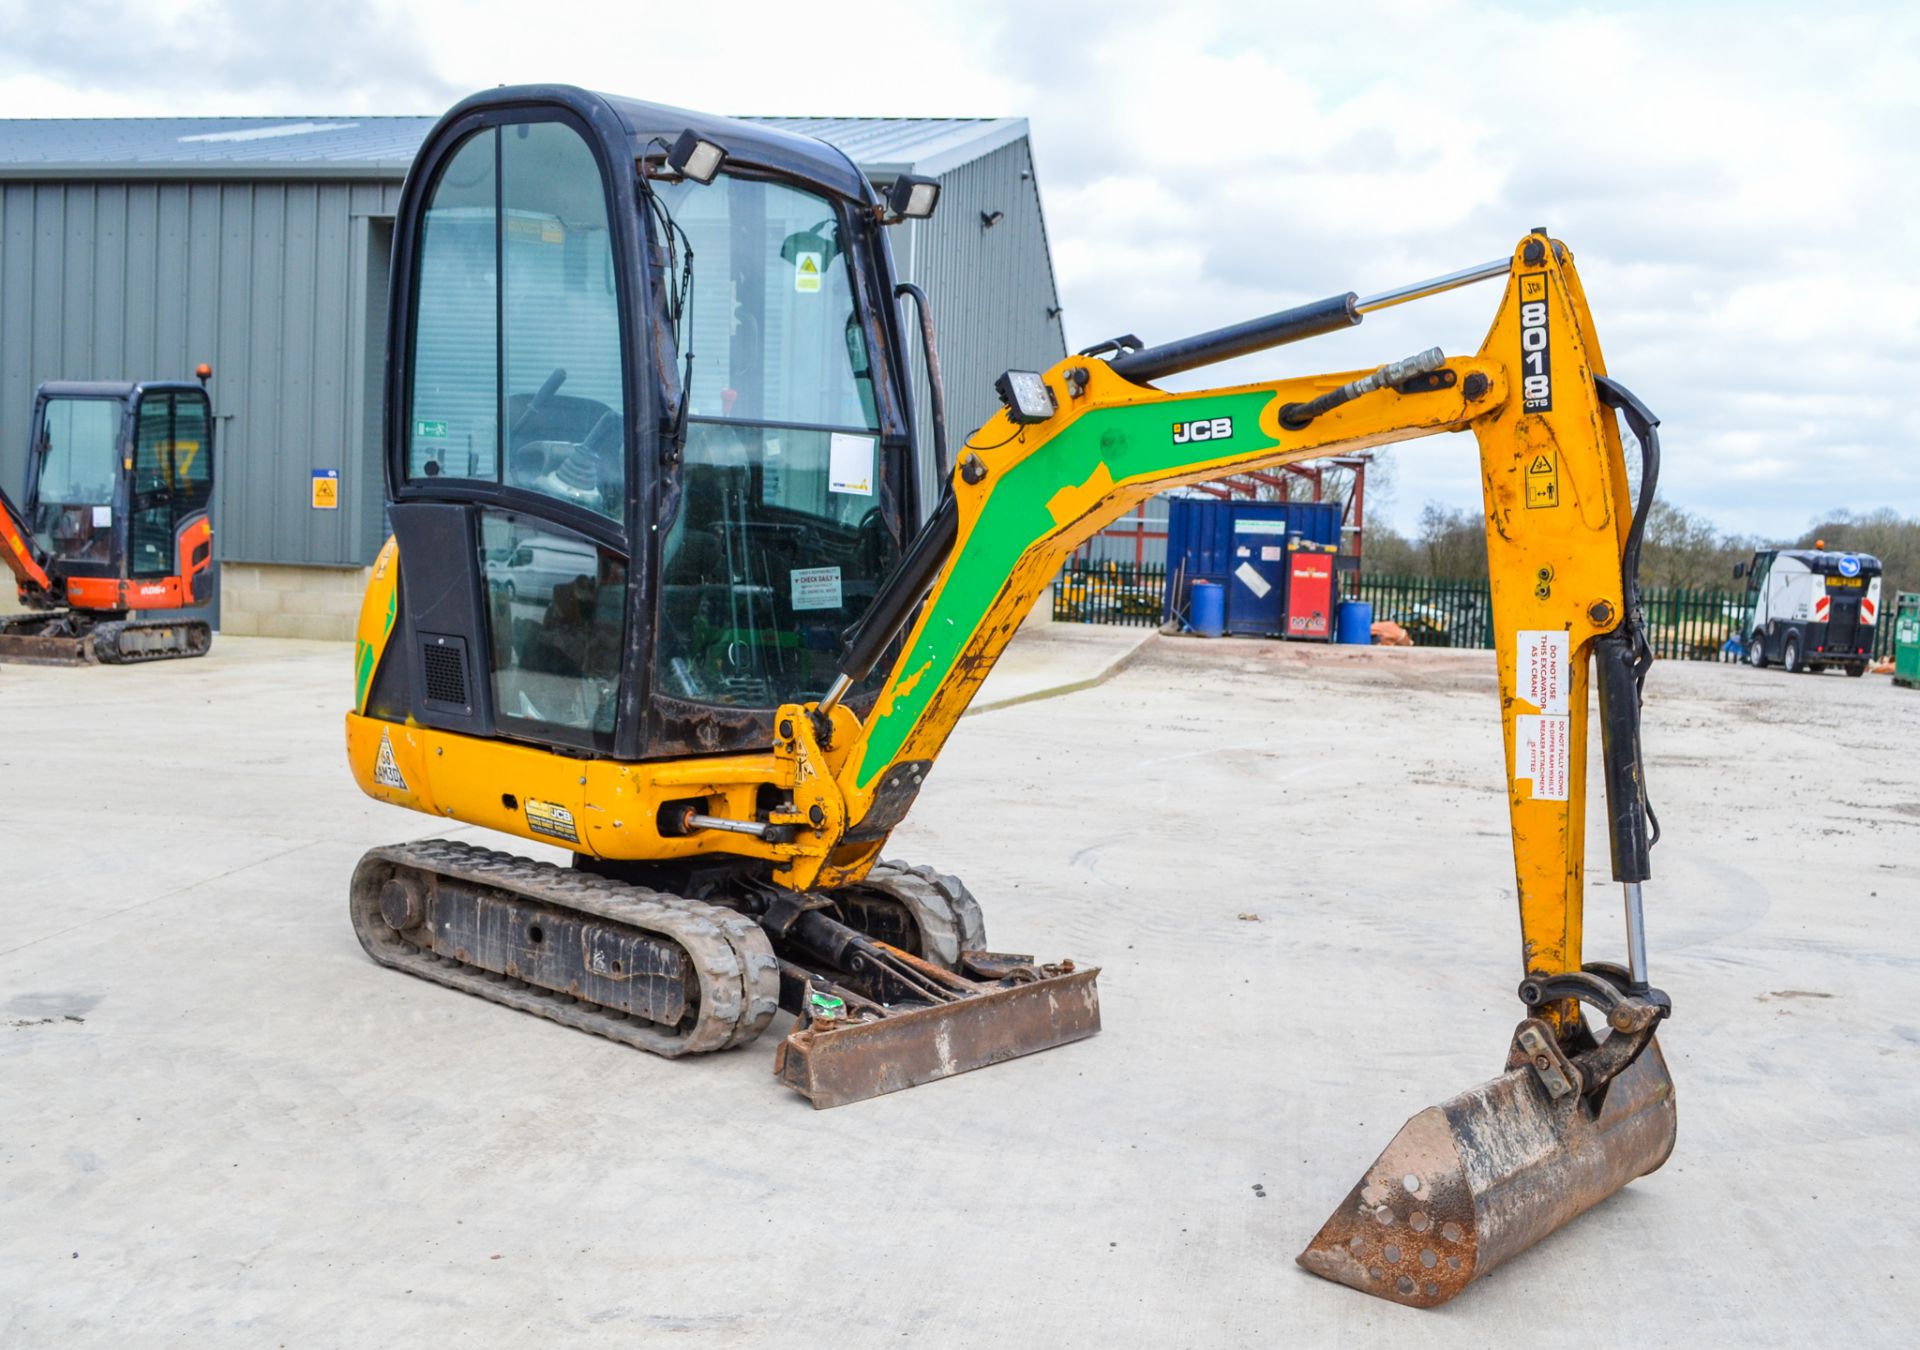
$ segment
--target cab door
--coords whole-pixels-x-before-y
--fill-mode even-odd
[[[129,486],[128,578],[158,580],[203,571],[209,561],[210,533],[202,524],[211,500],[213,459],[209,401],[203,392],[191,390],[142,391],[137,409]],[[190,592],[180,596],[181,603],[192,603]]]
[[[130,471],[127,575],[133,579],[166,578],[174,574],[174,496],[172,478],[172,437],[174,406],[171,394],[143,394],[136,415],[136,433]]]

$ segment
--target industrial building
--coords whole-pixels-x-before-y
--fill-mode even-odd
[[[220,626],[229,633],[347,638],[368,567],[383,537],[380,437],[385,352],[387,272],[400,185],[433,117],[0,120],[0,484],[21,483],[35,385],[49,379],[179,378],[210,361],[220,457],[215,503],[222,576]],[[895,226],[891,238],[899,275],[927,290],[937,319],[951,434],[962,437],[997,407],[991,383],[1008,366],[1043,368],[1065,356],[1063,328],[1025,119],[755,118],[836,144],[882,189],[903,171],[939,178],[943,192],[934,218]],[[925,376],[915,359],[916,412],[926,428]],[[330,493],[315,492],[316,477],[329,475]]]

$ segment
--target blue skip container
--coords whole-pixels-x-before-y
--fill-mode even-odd
[[[1336,639],[1339,644],[1371,645],[1371,629],[1373,618],[1373,608],[1370,602],[1348,600],[1340,602],[1336,608]]]
[[[1225,630],[1224,588],[1216,582],[1195,580],[1190,587],[1190,627],[1201,636],[1211,638],[1223,637]]]

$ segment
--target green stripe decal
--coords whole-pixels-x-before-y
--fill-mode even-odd
[[[1144,476],[1171,477],[1189,466],[1233,454],[1246,454],[1278,444],[1260,432],[1260,413],[1275,397],[1270,391],[1227,395],[1213,393],[1144,404],[1114,406],[1089,412],[1008,471],[995,486],[961,553],[954,560],[912,648],[895,667],[890,703],[869,727],[855,780],[863,789],[893,762],[998,597],[1019,559],[1030,547],[1060,530],[1048,505],[1061,491],[1090,483],[1104,466],[1114,482]],[[1234,431],[1230,438],[1177,444],[1172,440],[1175,422],[1232,418]]]
[[[356,692],[356,710],[365,713],[367,695],[374,668],[374,649],[371,643],[356,641],[356,672],[355,676]],[[397,588],[389,588],[382,632],[383,639],[390,634],[396,618]]]

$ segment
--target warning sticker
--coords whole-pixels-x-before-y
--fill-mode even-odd
[[[818,252],[800,252],[795,255],[795,291],[802,293],[818,293],[821,288],[823,255]]]
[[[312,471],[311,484],[311,504],[313,509],[320,510],[339,509],[339,471],[335,469],[317,469]]]
[[[1522,714],[1515,718],[1514,776],[1516,781],[1527,779],[1532,783],[1532,800],[1568,801],[1569,735],[1570,718],[1566,717]]]
[[[1261,557],[1263,561],[1280,561],[1282,554],[1282,549],[1275,545],[1266,545],[1261,547]]]
[[[1554,507],[1560,504],[1557,451],[1547,450],[1532,454],[1526,468],[1526,505],[1529,509]]]
[[[383,730],[381,743],[377,754],[374,776],[376,784],[404,792],[411,790],[398,769],[388,732]]]
[[[790,569],[791,605],[794,610],[838,609],[843,606],[842,572],[838,565],[812,568]]]
[[[529,829],[535,833],[572,843],[579,843],[574,818],[568,809],[557,804],[528,799],[525,803],[524,810]]]
[[[1264,599],[1273,587],[1249,562],[1243,562],[1232,574],[1258,598]]]
[[[1568,698],[1571,673],[1569,654],[1569,634],[1563,630],[1520,630],[1516,637],[1516,694],[1543,713],[1565,715],[1569,710]]]

